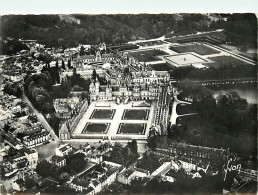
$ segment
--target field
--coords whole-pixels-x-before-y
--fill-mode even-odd
[[[157,41],[153,41],[141,42],[137,43],[137,45],[144,46],[148,46],[161,45],[165,43],[165,42],[159,40]]]
[[[226,66],[230,66],[233,65],[231,66],[246,65],[250,65],[250,64],[238,59],[231,56],[219,56],[215,57],[210,57],[209,59],[215,62],[205,64],[210,67],[214,67],[217,68]]]
[[[147,50],[145,51],[131,52],[130,55],[138,60],[138,61],[143,62],[159,61],[160,59],[155,56],[164,55],[169,55],[166,52],[158,50]]]
[[[103,133],[103,134],[107,133],[108,129],[109,129],[110,123],[86,123],[85,127],[83,129],[82,133]]]
[[[113,119],[115,113],[115,109],[94,109],[94,110],[91,115],[90,118],[91,119]]]
[[[173,67],[167,63],[162,63],[160,64],[154,64],[150,65],[150,67],[157,71],[168,71],[173,70]]]
[[[148,120],[149,114],[149,110],[147,109],[136,109],[138,110],[132,109],[125,109],[122,117],[123,120]]]
[[[120,123],[119,126],[117,133],[118,134],[135,134],[144,135],[145,133],[146,127],[146,123]]]
[[[178,46],[174,46],[170,47],[170,49],[178,53],[181,53],[192,52],[196,53],[200,55],[206,55],[217,54],[221,52],[219,51],[218,51],[209,47],[208,46],[195,44],[196,45],[190,45]]]

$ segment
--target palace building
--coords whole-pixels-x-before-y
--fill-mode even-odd
[[[170,80],[170,76],[167,71],[159,71],[151,70],[153,71],[139,72],[132,72],[131,75],[126,75],[118,74],[117,80],[115,84],[109,85],[101,85],[97,79],[91,83],[89,88],[90,94],[90,100],[114,100],[118,98],[128,98],[132,100],[157,100],[159,94],[162,91],[161,86],[167,84]]]

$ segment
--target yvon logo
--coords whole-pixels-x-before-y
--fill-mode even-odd
[[[226,168],[224,168],[225,173],[224,180],[225,181],[228,171],[230,172],[233,171],[237,171],[238,169],[238,175],[240,172],[241,168],[241,164],[234,165],[230,165],[231,160],[232,159],[228,160]]]

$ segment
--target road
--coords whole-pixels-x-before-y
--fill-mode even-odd
[[[22,100],[28,104],[36,115],[38,119],[46,130],[50,132],[51,136],[51,140],[54,141],[59,141],[59,139],[56,135],[53,129],[48,123],[44,117],[32,104],[25,94],[22,95]]]

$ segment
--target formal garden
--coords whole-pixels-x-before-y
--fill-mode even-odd
[[[123,120],[148,120],[149,115],[149,111],[151,110],[147,109],[125,109],[122,117]]]
[[[118,134],[133,134],[144,135],[146,130],[146,123],[120,123],[119,126],[117,133]]]
[[[100,133],[104,134],[107,133],[110,125],[110,123],[86,123],[85,127],[83,129],[82,133]]]
[[[115,109],[94,109],[90,117],[90,119],[113,119],[115,113]]]

